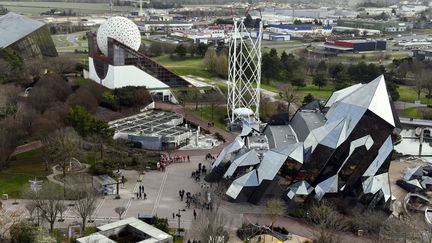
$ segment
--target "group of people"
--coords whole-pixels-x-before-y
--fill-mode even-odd
[[[136,198],[139,199],[145,199],[143,200],[147,199],[147,195],[144,190],[144,186],[142,185],[140,185],[138,189],[139,189],[137,193],[136,191]]]
[[[207,170],[204,164],[203,166],[202,163],[199,163],[198,165],[198,169],[192,172],[191,176],[196,182],[200,182],[201,176],[202,173],[205,176],[207,172]]]
[[[210,160],[211,161],[215,160],[215,157],[209,153],[208,153],[205,158],[205,160]]]
[[[201,243],[201,242],[199,239],[198,241],[194,239],[192,242],[190,239],[186,242],[189,243]]]
[[[162,154],[161,155],[160,161],[157,164],[157,168],[161,171],[165,171],[166,167],[170,164],[175,163],[190,162],[190,157],[189,155],[183,156],[176,156],[170,157],[166,155]]]

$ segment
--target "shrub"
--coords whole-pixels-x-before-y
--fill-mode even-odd
[[[96,232],[97,231],[96,227],[86,227],[84,231],[84,236],[87,236],[91,234]]]
[[[236,233],[238,237],[242,240],[246,240],[251,238],[259,234],[260,231],[257,228],[257,227],[251,224],[247,224],[243,223],[241,227],[238,229]]]
[[[215,135],[215,137],[219,140],[223,141],[225,143],[226,142],[224,138],[220,133],[216,132]]]

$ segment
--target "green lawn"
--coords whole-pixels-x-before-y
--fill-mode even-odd
[[[432,108],[422,107],[411,107],[413,108],[409,108],[402,111],[402,116],[411,118],[426,119],[430,119],[430,114],[432,114]]]
[[[47,172],[43,164],[42,151],[41,149],[37,149],[17,155],[15,160],[10,161],[10,166],[4,169],[0,173],[0,192],[1,194],[5,193],[10,195],[8,196],[14,198],[22,196],[21,193],[24,189],[29,188],[29,180],[35,178],[46,181],[47,180],[46,176],[51,174],[51,170]]]
[[[314,97],[322,100],[326,100],[330,97],[334,90],[333,86],[332,85],[328,85],[320,88],[320,90],[317,86],[310,84],[309,84],[304,87],[294,87],[295,91],[299,91],[300,92],[305,94],[303,95],[307,95],[309,93],[313,95]]]
[[[197,111],[195,108],[186,108],[187,111],[192,113],[206,120],[214,122],[215,126],[220,127],[218,128],[226,129],[226,124],[222,122],[223,118],[227,117],[227,111],[226,106],[214,106],[213,115],[213,119],[210,118],[212,118],[211,111],[211,106],[210,105],[206,106],[199,106]]]
[[[200,57],[186,57],[182,59],[175,57],[171,57],[168,55],[163,55],[152,59],[170,70],[178,75],[182,76],[189,75],[210,79],[216,77],[211,73],[204,69],[204,59]]]
[[[398,89],[400,96],[399,100],[402,101],[409,102],[413,103],[414,102],[419,99],[418,98],[417,93],[415,87],[411,86],[399,85]],[[420,95],[420,99],[422,104],[432,104],[432,102],[430,99],[426,98],[426,94],[428,94],[423,89]]]

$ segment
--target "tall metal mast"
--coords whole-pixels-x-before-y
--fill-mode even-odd
[[[234,30],[229,41],[229,55],[228,92],[227,110],[230,123],[234,123],[236,119],[234,112],[236,108],[247,108],[252,110],[256,119],[259,119],[260,88],[261,76],[261,50],[262,28],[262,22],[261,20],[257,30],[256,39],[247,29],[242,20],[234,19]]]

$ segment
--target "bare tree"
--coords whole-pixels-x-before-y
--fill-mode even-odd
[[[43,219],[47,220],[50,226],[50,232],[52,232],[56,221],[57,216],[59,213],[59,204],[61,204],[62,197],[57,188],[54,184],[45,184],[40,191],[36,192],[30,192],[30,196],[31,200],[35,203],[36,207],[40,212]]]
[[[346,221],[343,215],[342,215],[336,210],[334,208],[331,204],[325,201],[322,201],[321,203],[313,207],[312,207],[308,210],[309,216],[309,220],[316,224],[326,228],[335,230],[342,231],[346,230],[347,226]]]
[[[12,84],[6,84],[4,85],[0,85],[0,112],[2,116],[12,115],[16,113],[18,109],[18,107],[19,95],[22,90],[19,87]]]
[[[76,195],[78,199],[76,199],[74,205],[72,209],[74,213],[81,217],[82,221],[82,230],[84,231],[86,226],[86,222],[87,218],[90,218],[96,208],[96,206],[97,198],[93,189],[91,186],[83,186],[77,190]]]
[[[280,84],[279,86],[278,84],[279,91],[279,95],[282,101],[283,101],[287,103],[287,111],[290,115],[291,114],[290,111],[291,104],[295,103],[298,99],[298,98],[294,93],[292,86],[289,84]]]
[[[24,211],[20,209],[15,210],[10,213],[9,213],[4,209],[0,207],[0,242],[10,242],[10,240],[9,233],[12,226],[21,221],[23,214],[24,216]]]
[[[113,210],[119,215],[119,220],[120,220],[122,219],[122,215],[125,213],[126,209],[125,207],[121,206],[117,207]]]
[[[229,236],[228,231],[224,228],[229,226],[230,223],[219,209],[219,206],[213,208],[213,210],[204,210],[200,212],[196,220],[193,221],[193,225],[192,227],[193,231],[192,233],[194,237],[201,240],[201,242],[215,243],[224,242],[229,242]]]
[[[62,222],[64,221],[63,216],[64,212],[68,209],[67,208],[66,204],[62,201],[60,202],[56,205],[57,207],[57,209],[60,215],[60,219],[57,221]]]
[[[72,72],[76,69],[75,68],[76,62],[71,59],[63,57],[56,57],[48,59],[48,67],[50,67],[51,71],[52,71],[58,74],[62,74]]]
[[[72,159],[79,153],[80,143],[80,138],[73,128],[67,127],[56,130],[53,134],[52,134],[44,141],[44,145],[46,146],[44,155],[47,161],[53,163],[57,163],[62,169],[64,178],[66,175],[66,170],[70,163]]]
[[[269,214],[271,218],[271,223],[272,235],[272,239],[274,236],[274,225],[276,222],[279,216],[283,215],[286,211],[286,206],[284,202],[282,200],[278,199],[271,199],[267,201],[265,210],[267,214]]]
[[[215,72],[218,61],[218,57],[216,52],[214,48],[209,48],[206,53],[204,59],[205,66],[207,70],[211,72]]]
[[[25,206],[25,207],[29,214],[31,222],[32,220],[33,222],[33,216],[35,209],[36,211],[37,206],[35,202],[34,201],[30,201],[26,203]]]

